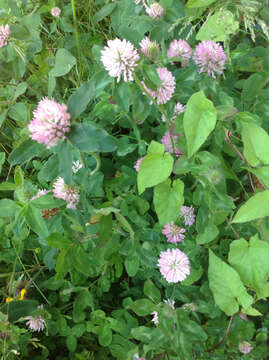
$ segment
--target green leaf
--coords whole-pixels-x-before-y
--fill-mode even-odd
[[[66,184],[70,186],[72,183],[72,179],[73,171],[72,173],[73,155],[72,148],[71,144],[67,141],[63,141],[57,148],[57,152],[59,159],[59,163],[58,176],[62,177],[65,181]]]
[[[56,154],[52,156],[51,156],[45,164],[43,164],[43,165],[39,173],[38,172],[38,177],[39,181],[50,181],[55,178],[57,177],[59,169],[59,158],[57,154]]]
[[[68,135],[69,140],[76,146],[79,150],[87,152],[113,152],[116,148],[116,143],[115,139],[111,136],[104,130],[99,128],[92,124],[79,124],[71,126],[71,130]]]
[[[102,20],[107,16],[110,15],[116,6],[116,3],[110,3],[103,6],[98,12],[97,11],[93,17],[93,24],[94,24]]]
[[[132,335],[135,339],[145,343],[150,343],[153,334],[152,329],[144,326],[138,326],[140,327],[133,328],[131,329],[131,333]]]
[[[168,223],[176,221],[178,217],[180,209],[184,202],[184,198],[183,194],[184,190],[184,183],[178,179],[173,182],[171,188],[171,181],[172,180],[168,179],[154,187],[154,205],[159,221],[162,226]]]
[[[112,340],[112,331],[110,327],[110,325],[106,324],[107,325],[102,326],[99,331],[98,338],[98,342],[99,340],[100,345],[104,347],[109,346]]]
[[[217,118],[222,121],[226,120],[230,118],[237,113],[238,110],[233,106],[231,105],[220,105],[216,107],[217,113]]]
[[[47,237],[46,241],[48,244],[50,246],[54,248],[60,249],[64,249],[69,247],[72,244],[71,241],[62,235],[58,233],[53,233],[48,237]]]
[[[14,183],[8,182],[4,182],[0,184],[0,191],[11,191],[16,189],[16,185]]]
[[[246,309],[253,303],[253,299],[247,292],[238,274],[235,270],[220,259],[209,249],[209,269],[208,271],[209,285],[214,297],[216,303],[220,308],[223,311],[229,316],[233,315],[239,311],[239,304]]]
[[[196,238],[196,243],[199,245],[208,243],[212,241],[218,236],[219,232],[219,231],[216,225],[211,222],[209,222],[205,227],[202,233],[199,233]]]
[[[48,234],[48,229],[46,224],[42,218],[41,211],[35,207],[31,204],[29,204],[25,217],[27,223],[33,231],[41,237],[44,238],[48,237],[49,233]]]
[[[139,257],[135,254],[131,255],[130,255],[125,259],[124,264],[127,272],[129,276],[133,277],[134,276],[135,276],[139,268],[139,262],[140,264]]]
[[[199,269],[194,269],[196,268],[191,267],[191,272],[189,276],[183,281],[181,283],[182,285],[189,286],[191,285],[200,279],[203,273],[203,269],[200,265]]]
[[[117,155],[121,157],[125,156],[130,153],[131,153],[137,148],[137,144],[130,143],[128,138],[124,137],[122,137],[118,140],[118,144]]]
[[[0,201],[0,218],[8,218],[13,216],[19,208],[14,201],[13,201],[9,199],[3,199],[1,200]]]
[[[21,187],[23,185],[24,179],[24,175],[22,170],[21,167],[17,166],[16,166],[14,174],[14,181],[17,187]]]
[[[217,0],[189,0],[187,4],[186,3],[187,8],[188,8],[205,7],[209,5],[210,5],[216,1]]]
[[[20,40],[24,40],[24,41],[28,38],[30,34],[28,28],[20,24],[12,24],[10,27],[11,32],[13,37]]]
[[[26,105],[22,103],[16,103],[9,109],[8,114],[9,116],[17,122],[25,125],[27,121],[28,111]]]
[[[196,36],[196,40],[203,40],[222,41],[226,41],[232,33],[233,34],[239,27],[239,22],[235,20],[233,13],[228,10],[224,10],[222,9],[209,17],[204,23],[200,29]]]
[[[67,248],[62,250],[61,250],[57,258],[56,265],[56,279],[63,279],[69,270],[70,271],[71,264],[70,257],[69,248]]]
[[[87,306],[91,306],[93,309],[93,299],[91,293],[86,289],[82,291],[81,291],[77,297],[76,298],[73,304],[73,318],[75,323],[83,322],[86,316],[84,310],[85,310]]]
[[[44,146],[30,139],[22,143],[16,148],[12,151],[8,159],[9,163],[13,166],[19,163],[21,164],[32,159],[32,158],[37,156],[44,150]]]
[[[73,334],[76,338],[80,338],[84,333],[86,329],[85,325],[83,323],[75,325],[72,329],[72,336]]]
[[[212,102],[205,97],[203,90],[192,95],[187,104],[186,109],[183,120],[184,130],[186,137],[188,153],[189,158],[196,152],[205,141],[214,128],[215,128],[217,112]]]
[[[155,310],[156,308],[156,307],[150,300],[146,299],[139,299],[130,304],[128,307],[132,310],[138,315],[141,316],[145,316],[149,314]]]
[[[57,51],[55,60],[55,64],[53,68],[50,72],[49,75],[55,77],[59,77],[67,74],[77,62],[76,58],[67,50],[63,48]]]
[[[262,314],[256,309],[252,307],[247,308],[249,309],[242,309],[242,313],[243,313],[250,316],[262,316]]]
[[[254,74],[253,74],[247,79],[246,79],[244,83],[241,97],[242,101],[246,102],[250,102],[257,98],[261,93],[261,91],[263,88],[265,84],[265,76],[262,75],[258,73]]]
[[[9,302],[2,306],[1,308],[1,312],[5,314],[8,314],[8,320],[11,322],[17,321],[19,318],[29,316],[37,309],[38,303],[36,300],[21,300],[15,301],[16,300]]]
[[[261,162],[265,164],[269,164],[269,136],[265,130],[259,126],[253,123],[242,122],[242,128],[243,126],[242,134],[242,138],[244,146],[244,150],[243,152],[246,159],[250,165],[255,167],[261,163]]]
[[[144,294],[149,297],[150,300],[157,304],[161,302],[161,295],[160,291],[154,284],[150,279],[147,279],[144,284]]]
[[[151,84],[152,82],[153,87],[149,87],[152,88],[154,90],[156,90],[156,88],[162,85],[162,81],[161,81],[158,73],[156,68],[152,66],[143,64],[143,71],[145,78],[146,86],[148,80]]]
[[[66,345],[69,351],[71,352],[75,352],[75,351],[77,347],[77,341],[76,337],[72,335],[68,335],[66,339]]]
[[[152,141],[148,149],[148,154],[143,160],[140,166],[137,179],[138,187],[139,194],[143,193],[146,188],[154,186],[166,180],[170,175],[172,171],[174,161],[172,156],[168,153],[164,151],[164,146],[154,141]]]
[[[1,174],[3,163],[4,165],[6,155],[5,154],[4,152],[0,152],[0,174]]]
[[[235,240],[231,243],[230,247],[229,258],[229,262],[238,272],[244,284],[257,292],[258,298],[264,298],[269,296],[269,285],[267,281],[269,274],[269,243],[259,240],[258,235],[254,235],[256,236],[251,237],[249,243],[244,239]]]
[[[100,71],[93,75],[90,81],[85,83],[71,95],[68,101],[68,111],[71,115],[71,117],[75,119],[84,111],[91,100],[100,95],[104,88],[112,81],[110,76],[108,75],[106,71]]]
[[[47,194],[42,196],[32,201],[31,202],[32,205],[39,209],[45,210],[46,209],[51,209],[65,205],[66,203],[65,201],[54,197],[52,194]]]
[[[180,327],[179,331],[183,333],[188,337],[189,341],[196,341],[205,342],[207,339],[207,335],[201,326],[187,317],[185,312],[180,309],[177,309],[177,311],[178,323]]]
[[[269,190],[267,190],[258,193],[251,197],[246,203],[242,205],[236,214],[232,222],[233,223],[241,223],[265,217],[265,216],[269,216]]]
[[[19,86],[17,86],[13,97],[13,101],[14,101],[20,96],[25,93],[26,89],[27,89],[28,85],[26,82],[22,82],[17,85]]]
[[[173,5],[173,0],[161,0],[160,3],[164,8],[164,9],[168,9],[172,7]]]
[[[73,265],[78,272],[86,276],[93,276],[93,271],[91,262],[93,261],[93,258],[87,253],[83,250],[81,246],[78,246],[73,249],[72,253],[72,257]]]
[[[127,113],[129,112],[130,100],[130,94],[131,96],[130,88],[129,84],[125,82],[122,79],[117,85],[115,91],[115,96],[117,104],[117,105]]]

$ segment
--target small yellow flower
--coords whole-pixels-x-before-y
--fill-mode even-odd
[[[11,297],[7,297],[6,299],[6,303],[10,302],[14,300],[15,299]]]
[[[20,297],[19,300],[24,300],[26,296],[27,290],[23,288],[20,293]]]
[[[6,299],[6,303],[10,302],[14,300],[24,300],[26,296],[27,290],[23,288],[20,292],[20,297],[15,299],[11,297],[7,297]]]

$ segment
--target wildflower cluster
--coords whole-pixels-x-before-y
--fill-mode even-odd
[[[102,52],[101,61],[103,62],[105,69],[109,72],[109,76],[117,78],[117,82],[119,82],[122,74],[124,81],[133,81],[133,75],[135,67],[138,65],[139,56],[137,51],[131,43],[125,39],[121,40],[117,38],[116,39],[107,41],[107,45]]]
[[[190,264],[189,259],[185,253],[178,249],[169,249],[160,253],[160,257],[158,261],[158,265],[160,272],[169,283],[175,283],[183,281],[190,273]]]
[[[50,148],[57,145],[59,140],[66,138],[65,134],[70,131],[70,115],[67,111],[67,105],[57,103],[54,99],[49,99],[45,97],[38,103],[38,107],[33,113],[34,116],[31,122],[29,123],[28,128],[30,132],[30,137],[40,143],[42,143],[48,148]]]
[[[60,177],[54,182],[53,187],[53,193],[55,197],[66,201],[67,203],[67,208],[74,209],[76,209],[77,205],[79,202],[79,192],[75,187],[71,187],[65,184],[64,178]]]

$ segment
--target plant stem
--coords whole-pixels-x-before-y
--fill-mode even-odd
[[[139,130],[135,121],[132,119],[131,118],[124,110],[125,117],[126,116],[130,123],[133,129],[133,131],[135,135],[138,142],[139,143],[141,142],[141,138]]]
[[[137,85],[138,85],[142,92],[144,92],[154,104],[160,112],[164,117],[166,121],[166,122],[169,126],[170,129],[172,125],[172,124],[171,120],[168,118],[166,113],[164,110],[162,104],[161,106],[157,104],[157,102],[144,87],[140,80],[139,79],[136,75],[134,75],[134,79]],[[174,154],[175,152],[175,147],[174,140],[171,134],[170,133],[170,138],[172,146],[173,152]]]
[[[157,104],[157,102],[144,87],[140,80],[139,79],[136,75],[134,75],[134,79],[137,85],[138,85],[142,92],[144,92],[154,104],[161,113],[165,118],[168,124],[169,122],[170,124],[170,120],[167,116],[165,112],[161,107],[161,106]]]
[[[78,53],[79,69],[79,75],[78,82],[80,86],[81,72],[81,68],[82,64],[81,57],[81,53],[80,40],[78,32],[77,19],[76,15],[75,0],[71,0],[72,6],[73,17],[74,25],[75,39],[76,37],[76,44]]]
[[[249,165],[247,161],[241,152],[240,152],[232,141],[230,137],[231,136],[230,131],[223,127],[226,133],[226,137],[227,141],[232,148],[239,156],[241,160],[245,163],[248,168],[249,166]],[[256,191],[252,178],[251,173],[247,170],[251,186],[252,189],[255,194],[256,192]]]
[[[233,314],[230,318],[227,329],[226,328],[225,334],[222,340],[217,344],[213,347],[205,351],[207,352],[211,352],[221,345],[224,342],[228,335],[233,319],[234,315]]]
[[[19,261],[24,271],[27,275],[30,280],[30,281],[35,287],[40,294],[47,303],[50,304],[49,300],[47,299],[45,295],[35,282],[34,280],[29,273],[22,261],[19,255],[15,246],[14,241],[13,243],[13,247],[16,254],[17,258]]]
[[[93,152],[88,153],[93,157],[95,158],[97,165],[96,163],[96,167],[90,174],[90,176],[94,175],[100,168],[101,164],[100,156],[97,154]]]

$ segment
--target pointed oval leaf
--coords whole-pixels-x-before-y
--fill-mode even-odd
[[[258,297],[266,297],[267,293],[264,293],[264,289],[266,290],[267,281],[269,274],[269,243],[259,240],[258,235],[254,235],[248,243],[245,239],[234,240],[230,246],[229,258],[229,262],[238,272],[245,285],[246,285],[256,290]]]
[[[246,309],[250,307],[253,302],[253,298],[248,294],[240,278],[239,274],[235,270],[220,259],[209,249],[209,269],[208,271],[209,285],[214,297],[216,303],[222,311],[226,312],[226,315],[230,316],[238,312],[239,308],[239,304]]]
[[[139,194],[143,193],[146,188],[154,186],[166,180],[170,175],[172,171],[174,161],[172,156],[168,153],[164,151],[164,146],[154,141],[152,141],[148,149],[148,154],[143,160],[140,166],[137,179],[138,188]]]
[[[63,48],[57,51],[55,61],[55,65],[53,69],[51,70],[49,74],[54,77],[59,77],[64,75],[68,73],[76,63],[77,61],[75,57],[67,50]]]
[[[265,190],[252,196],[246,203],[242,205],[236,214],[232,222],[233,223],[241,223],[265,217],[265,216],[269,216],[269,190]]]
[[[183,193],[184,189],[184,183],[180,180],[175,180],[172,184],[171,188],[171,181],[172,180],[168,179],[154,187],[154,204],[155,208],[159,221],[162,226],[166,224],[176,220],[179,214],[181,206],[183,205],[184,201]]]
[[[187,104],[186,109],[183,120],[184,131],[186,136],[188,155],[189,158],[198,150],[205,141],[210,133],[212,132],[215,127],[217,116],[217,111],[214,106],[212,102],[205,97],[203,90],[192,95]]]
[[[242,128],[243,126],[242,134],[242,138],[244,146],[244,155],[249,164],[254,167],[260,164],[260,162],[265,164],[269,164],[269,136],[265,130],[259,126],[253,123],[242,122]]]
[[[80,150],[86,152],[113,152],[116,148],[116,143],[115,139],[111,136],[104,130],[99,128],[92,124],[80,124],[71,126],[71,129],[68,135],[69,140]]]
[[[20,144],[19,146],[12,151],[8,159],[9,163],[12,165],[21,164],[32,159],[34,157],[38,155],[45,149],[44,145],[40,144],[33,140],[29,139]]]

